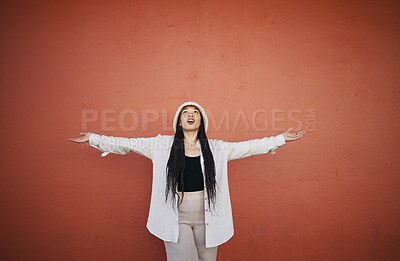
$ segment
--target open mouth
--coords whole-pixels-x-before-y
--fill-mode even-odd
[[[190,124],[194,124],[195,123],[194,119],[189,119],[186,121]]]

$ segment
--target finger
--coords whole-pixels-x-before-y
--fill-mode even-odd
[[[87,134],[84,132],[79,133],[82,135],[83,135]]]
[[[284,133],[288,133],[289,132],[291,128],[290,128],[286,130],[285,129]]]
[[[292,127],[288,129],[287,132],[291,131],[294,127]]]

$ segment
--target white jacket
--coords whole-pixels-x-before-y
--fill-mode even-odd
[[[165,204],[166,172],[166,167],[174,137],[173,135],[163,135],[159,134],[155,137],[143,138],[126,138],[100,135],[92,133],[89,139],[89,145],[103,152],[101,156],[103,157],[111,153],[124,155],[132,151],[151,159],[153,163],[153,177],[150,207],[146,226],[150,233],[165,241],[170,241],[177,243],[179,234],[178,213],[172,208],[170,199]],[[234,231],[231,204],[228,183],[227,162],[231,160],[249,157],[250,156],[269,153],[274,154],[277,148],[286,144],[283,134],[279,134],[281,135],[238,142],[226,142],[221,140],[209,139],[209,145],[215,161],[216,181],[217,185],[216,198],[216,207],[217,215],[209,210],[207,199],[207,190],[204,186],[205,213],[206,233],[206,248],[214,247],[226,242],[233,236]],[[203,173],[205,173],[204,159],[202,153],[200,153],[200,160]],[[200,140],[195,145],[201,150]]]

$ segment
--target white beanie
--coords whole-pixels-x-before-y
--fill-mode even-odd
[[[205,132],[207,132],[208,126],[208,119],[206,115],[205,111],[198,103],[189,101],[184,103],[178,108],[178,109],[176,112],[173,123],[174,132],[176,133],[176,126],[178,119],[178,117],[183,107],[190,105],[196,106],[200,111],[203,119]]]

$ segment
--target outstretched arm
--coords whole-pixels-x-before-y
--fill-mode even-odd
[[[223,142],[222,146],[228,149],[228,161],[237,159],[244,158],[251,156],[269,153],[274,154],[276,149],[286,144],[286,141],[293,141],[298,139],[304,136],[306,132],[305,130],[298,132],[294,134],[288,132],[294,128],[292,127],[282,133],[276,136],[266,137],[260,139],[256,139],[244,141],[236,142]]]
[[[79,143],[89,142],[89,145],[103,152],[101,156],[103,157],[111,153],[117,154],[124,155],[132,151],[144,156],[152,160],[152,151],[155,146],[155,142],[159,135],[155,137],[145,138],[129,138],[108,136],[96,134],[88,132],[81,133],[84,137],[69,139],[71,141]]]

